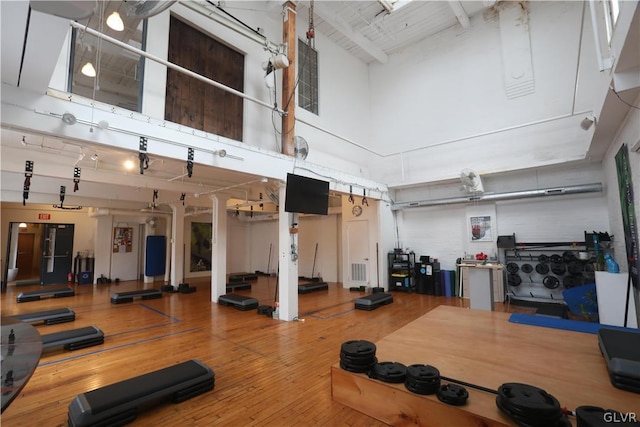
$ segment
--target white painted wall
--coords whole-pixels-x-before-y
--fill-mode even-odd
[[[377,161],[378,178],[391,184],[408,184],[452,178],[464,167],[485,171],[532,167],[572,159],[583,159],[589,142],[589,134],[577,127],[587,111],[591,111],[594,97],[592,84],[598,77],[588,13],[582,21],[582,2],[528,2],[530,36],[535,92],[529,95],[511,99],[506,97],[499,20],[490,14],[474,16],[471,28],[465,31],[456,26],[412,46],[397,55],[391,55],[388,64],[370,66],[371,122],[374,127],[371,147],[388,156]],[[580,28],[584,22],[583,39],[579,40]],[[409,152],[403,156],[389,154]]]

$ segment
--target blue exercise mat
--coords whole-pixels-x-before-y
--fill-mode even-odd
[[[166,236],[155,235],[153,236],[147,236],[146,241],[145,272],[145,276],[157,276],[165,274],[166,254]]]
[[[599,329],[603,328],[625,330],[635,330],[635,329],[599,324],[601,323],[587,322],[576,320],[564,319],[528,314],[514,313],[509,317],[509,322],[528,325],[545,327],[586,333],[597,334]]]

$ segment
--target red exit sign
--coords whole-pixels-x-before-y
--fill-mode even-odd
[[[47,213],[39,213],[38,215],[38,219],[41,220],[50,220],[51,218],[51,214]]]

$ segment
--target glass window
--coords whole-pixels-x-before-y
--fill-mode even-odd
[[[312,48],[300,39],[298,45],[298,70],[299,74],[298,91],[298,105],[303,108],[315,114],[318,114],[318,56],[317,51]]]
[[[613,34],[619,13],[619,7],[618,0],[605,0],[603,4],[605,12],[605,19],[607,35],[607,40],[610,44]]]
[[[134,111],[141,111],[142,78],[144,69],[144,58],[139,55],[96,37],[81,30],[74,29],[72,35],[72,42],[69,81],[69,91],[74,94]],[[122,2],[99,2],[104,9],[98,11],[89,21],[86,26],[141,50],[145,50],[146,20],[128,16]],[[124,25],[123,31],[117,31],[109,27],[106,22],[114,12],[118,12]]]

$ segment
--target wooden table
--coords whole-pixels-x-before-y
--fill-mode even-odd
[[[376,343],[378,360],[400,362],[406,365],[425,364],[436,367],[443,376],[496,390],[504,383],[517,382],[539,387],[557,398],[562,406],[572,409],[585,405],[614,409],[620,412],[638,412],[640,407],[640,395],[615,388],[610,383],[604,359],[599,350],[596,335],[507,322],[510,314],[444,306],[440,306]],[[370,379],[366,375],[347,372],[336,364],[332,366],[332,399],[391,425],[460,426],[476,425],[497,426],[516,426],[514,422],[497,408],[494,394],[467,387],[470,396],[466,406],[457,407],[444,404],[434,395],[425,396],[411,393],[401,384],[390,384]],[[575,418],[570,417],[571,422],[575,425]]]

